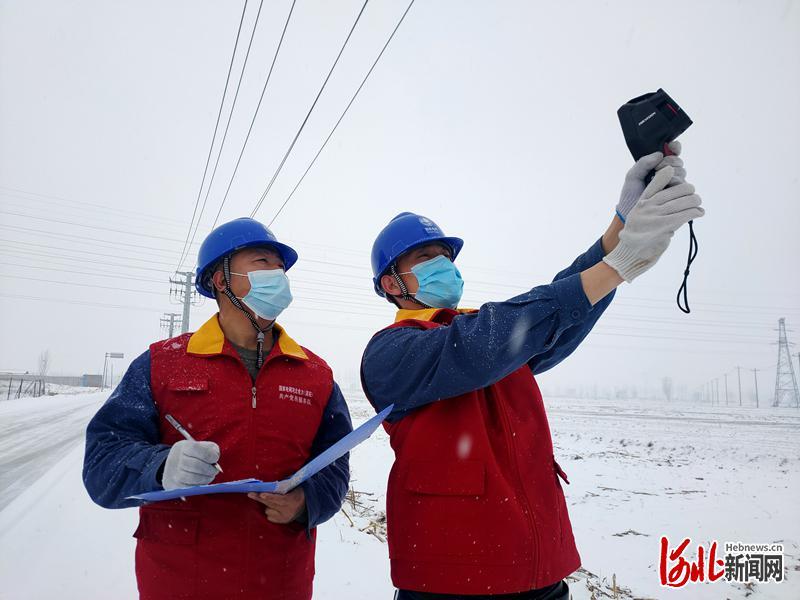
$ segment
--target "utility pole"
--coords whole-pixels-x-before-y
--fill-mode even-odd
[[[739,394],[740,408],[742,405],[742,400],[741,381],[741,377],[740,372],[741,368],[737,365],[737,370],[738,386]]]
[[[180,313],[164,313],[160,321],[161,326],[164,331],[168,331],[168,338],[174,337],[174,333],[176,322],[180,323]]]
[[[178,301],[176,302],[183,305],[183,309],[181,321],[181,333],[185,333],[189,331],[190,309],[191,304],[199,304],[197,293],[194,288],[194,278],[195,276],[193,272],[175,272],[176,279],[170,278],[171,287],[170,290],[170,297]]]
[[[785,318],[780,318],[778,326],[779,337],[778,344],[778,359],[776,377],[775,397],[773,406],[781,406],[785,398],[785,406],[791,406],[800,407],[800,392],[798,392],[798,386],[793,364],[791,358],[786,331]]]
[[[758,386],[757,377],[757,373],[758,369],[753,369],[754,377],[755,390],[756,404],[757,408],[759,407]]]
[[[716,399],[716,404],[719,405],[719,378],[715,378],[714,381],[714,392]]]
[[[728,404],[728,391],[727,378],[727,374],[723,374],[724,382],[725,402],[726,407]]]

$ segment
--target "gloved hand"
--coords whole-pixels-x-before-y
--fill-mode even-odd
[[[624,224],[629,213],[641,196],[646,186],[645,181],[646,176],[653,170],[659,171],[668,166],[674,167],[674,174],[667,187],[673,186],[685,181],[686,173],[683,161],[679,156],[681,149],[681,143],[676,140],[667,145],[674,155],[665,156],[659,151],[640,158],[626,174],[619,201],[615,211]]]
[[[165,462],[162,480],[163,489],[167,490],[211,483],[218,472],[214,465],[219,460],[220,451],[218,446],[215,442],[182,440],[175,443],[170,450]]]
[[[674,167],[666,166],[657,173],[629,214],[625,226],[619,235],[619,243],[603,260],[618,272],[621,277],[629,282],[654,265],[657,260],[666,249],[675,231],[689,221],[703,216],[706,212],[700,207],[701,199],[695,192],[694,186],[684,182],[667,188],[674,175]]]

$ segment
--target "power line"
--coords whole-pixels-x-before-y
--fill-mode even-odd
[[[278,175],[282,169],[296,142],[302,132],[330,78],[344,51],[369,1],[365,0],[340,50],[314,100],[292,141],[263,193],[249,216],[254,217],[273,185]]]
[[[170,221],[183,228],[185,221],[119,208],[111,208],[105,205],[40,193],[7,186],[0,185],[0,196],[11,196],[22,200],[54,204],[79,205],[91,207],[96,210],[101,210],[124,219],[130,223],[130,215],[149,221],[154,221],[165,226],[164,221]],[[342,252],[359,256],[363,255],[365,251],[324,244],[315,243],[287,238],[287,241],[314,247]],[[470,265],[470,269],[528,277],[530,273],[474,265]],[[773,296],[778,295],[800,295],[800,294],[784,290],[777,292],[761,292],[736,290],[735,293],[739,295]],[[656,284],[646,284],[642,289],[657,288],[667,290],[673,289],[668,286],[660,286]],[[645,300],[659,301],[671,305],[671,301],[661,301],[654,298]],[[19,228],[27,231],[43,233],[39,230],[25,229]],[[48,236],[59,235],[53,232],[47,232]],[[93,241],[101,241],[94,238],[81,238]],[[732,290],[721,290],[714,288],[724,292],[735,292]],[[731,306],[728,304],[717,304],[717,306]],[[3,190],[8,190],[15,193],[4,192]],[[788,310],[784,307],[778,310]],[[362,268],[353,265],[353,268]],[[22,196],[18,194],[25,194],[28,196]],[[178,256],[177,250],[174,254]],[[141,246],[141,248],[150,248]]]
[[[300,279],[293,279],[295,283],[292,287],[296,290],[308,290],[315,293],[320,293],[324,295],[317,298],[310,296],[306,298],[334,303],[341,302],[347,304],[352,304],[372,308],[376,306],[374,302],[359,302],[352,299],[352,295],[348,292],[328,289],[316,286],[316,282]],[[89,272],[63,268],[64,265],[49,266],[22,264],[17,262],[4,265],[10,268],[18,268],[44,270],[63,273],[78,274],[119,280],[121,276],[119,272],[93,270]],[[114,265],[126,268],[145,270],[152,272],[174,273],[170,270],[156,269],[150,269],[115,263],[105,263],[109,266]],[[163,280],[125,275],[121,275],[127,280],[162,284]],[[10,254],[5,249],[0,248],[0,254]],[[92,263],[100,263],[100,261],[82,261]],[[311,283],[311,288],[306,284]],[[337,293],[340,297],[336,298]]]
[[[87,240],[94,248],[99,243],[106,243],[108,248],[118,249],[118,246],[125,246],[146,251],[152,255],[153,248],[136,244],[131,244],[81,236],[76,236],[68,234],[52,233],[47,232],[48,235]],[[637,299],[641,301],[653,302],[656,306],[631,303],[624,300],[615,300],[613,306],[625,308],[643,308],[647,309],[662,308],[663,301],[656,299]],[[711,310],[716,313],[725,313],[734,315],[753,314],[752,310],[747,309],[757,307],[738,307],[726,304],[731,310],[716,307],[721,306],[717,304]],[[361,269],[361,266],[331,261],[324,261],[307,258],[303,262],[338,266]],[[483,282],[479,280],[470,280],[470,285],[487,287],[496,292],[496,288],[509,286],[496,282]],[[797,311],[787,311],[785,307],[762,307],[756,312],[773,314],[777,311],[793,313]],[[17,229],[23,229],[27,231],[34,232],[41,236],[44,232],[37,230],[11,227],[0,224],[0,228]],[[343,273],[334,275],[338,277],[343,276],[355,279],[362,279],[356,275]],[[162,255],[173,254],[169,249],[160,249]],[[697,303],[698,308],[706,307],[706,303]],[[301,267],[305,270],[312,272],[312,270]]]
[[[9,243],[0,238],[0,254],[18,256],[23,259],[36,256],[66,262],[71,266],[77,261],[81,263],[105,265],[155,273],[171,273],[172,271],[164,269],[159,269],[152,266],[158,264],[169,266],[170,263],[141,259],[131,259],[147,263],[147,266],[134,265],[98,260],[87,259],[83,257],[72,257],[59,254],[32,251],[22,252],[13,246],[9,249],[3,246]],[[301,273],[330,275],[335,281],[317,280],[306,280],[294,277],[292,282],[297,283],[310,284],[312,290],[326,294],[338,294],[346,298],[353,298],[352,291],[341,291],[328,287],[342,277],[361,280],[362,276],[346,273],[333,273],[304,268]],[[728,322],[695,320],[692,324],[693,328],[688,333],[724,333],[719,330],[723,327],[732,327],[738,330],[744,327],[764,329],[771,326],[765,323]],[[621,315],[609,315],[603,317],[603,322],[613,321],[660,324],[670,327],[675,324],[680,325],[686,325],[684,321],[668,321]],[[85,252],[92,255],[126,259],[127,257],[94,252]],[[697,326],[712,327],[716,331],[700,331]],[[79,251],[58,247],[54,248],[70,252],[81,252]],[[365,287],[363,299],[371,298]],[[107,271],[95,271],[94,273],[114,274]],[[53,271],[52,267],[43,267],[35,266],[32,268],[47,268]],[[368,302],[366,306],[375,306],[374,302]],[[40,247],[50,248],[44,245],[29,244]],[[671,327],[670,332],[677,332]],[[659,328],[653,331],[664,331]],[[327,261],[319,261],[329,265]]]
[[[187,251],[189,239],[197,210],[199,205],[201,196],[210,162],[213,149],[223,108],[232,70],[246,11],[249,0],[245,0],[244,2],[229,66],[226,77],[224,89],[219,108],[205,166],[193,212],[186,238],[177,269],[178,270],[182,263],[185,252]]]
[[[109,248],[119,250],[118,246],[123,245],[137,249],[137,254],[144,254],[139,249],[145,250],[153,256],[152,248],[134,244],[127,244],[120,242],[115,242],[82,236],[72,236],[68,234],[48,233],[50,235],[85,240],[97,248],[98,242],[107,243]],[[363,266],[333,261],[317,260],[306,257],[303,262],[328,266],[336,266],[361,270]],[[346,273],[331,273],[327,271],[318,271],[308,268],[304,265],[299,265],[300,270],[307,272],[328,275],[335,278],[346,277],[356,280],[362,280],[363,276]],[[498,282],[487,282],[471,279],[469,284],[487,287],[493,291],[505,285]],[[651,309],[655,307],[628,303],[624,300],[615,300],[614,306],[624,308],[635,307]],[[56,248],[77,253],[86,253],[103,256],[115,256],[105,253],[97,253],[79,249],[73,250],[56,247]],[[743,322],[739,321],[735,323],[720,321],[703,321],[708,324],[737,325],[743,325],[750,322]],[[158,262],[151,259],[143,259],[130,257],[118,256],[116,257],[150,263]],[[164,248],[158,256],[164,256],[174,254],[174,252]],[[738,315],[744,312],[734,309],[726,312]],[[770,312],[783,309],[777,307],[773,308],[763,307]],[[43,233],[39,230],[26,229],[28,231],[35,232],[40,235]],[[662,301],[653,298],[652,302],[657,304]],[[35,245],[28,242],[17,242],[22,244]],[[756,326],[761,326],[761,323],[751,323]],[[720,311],[719,307],[715,309],[716,313]],[[617,317],[613,313],[610,317]],[[649,301],[651,299],[639,299]],[[39,245],[46,248],[49,246]],[[698,325],[702,321],[697,321]]]
[[[734,336],[727,334],[725,338],[713,337],[707,337],[687,336],[679,337],[656,335],[642,331],[638,333],[623,333],[616,331],[610,331],[601,328],[593,330],[593,335],[637,338],[659,340],[673,340],[685,342],[714,343],[738,343],[752,345],[756,343],[770,344],[768,340],[754,339],[747,339],[747,336]],[[356,306],[360,305],[346,300],[338,301],[329,297],[315,297],[311,295],[305,295],[297,299],[300,303],[304,302],[322,304],[322,307],[310,307],[305,309],[348,314],[347,311],[341,310],[338,306]],[[58,281],[13,275],[14,278],[58,284],[101,289],[110,289],[129,292],[153,294],[161,293],[139,289],[121,288],[92,284]],[[59,269],[48,269],[56,272],[60,272],[118,279],[118,276]],[[364,316],[382,316],[382,313],[366,311],[348,313]],[[128,277],[124,279],[154,283],[162,283],[157,280],[150,280],[143,278]],[[301,305],[296,308],[306,308]]]
[[[75,282],[68,282],[17,275],[12,275],[16,279],[20,279],[32,281],[42,282],[50,284],[57,284],[96,289],[106,289],[110,290],[163,296],[163,292],[151,291],[139,289],[126,288],[122,288],[114,286],[105,286],[93,284],[87,284]]]
[[[367,73],[348,103],[332,129],[300,178],[272,219],[269,223],[268,228],[276,220],[284,208],[288,203],[307,175],[324,149],[358,95],[377,64],[414,3],[414,0],[411,1]]]
[[[5,202],[0,204],[0,208],[14,211],[14,216],[29,219],[53,222],[57,219],[64,224],[72,224],[77,219],[81,226],[85,227],[89,226],[96,229],[109,228],[121,228],[126,231],[131,232],[144,231],[172,236],[182,241],[183,228],[167,223],[159,223],[147,221],[143,218],[134,218],[124,215],[93,214],[94,211],[75,210],[68,210],[61,207],[33,206]],[[13,222],[10,218],[6,222]],[[176,251],[176,256],[180,253]]]
[[[757,305],[733,305],[729,303],[714,303],[707,302],[701,303],[703,306],[712,307],[723,307],[728,308],[733,306],[735,307],[759,310],[763,309],[772,311],[775,310],[784,310],[797,311],[799,307],[781,307]],[[630,297],[629,299],[636,301],[647,301],[670,304],[670,301],[659,298],[648,298]]]
[[[161,313],[162,309],[120,304],[113,304],[67,299],[61,299],[58,304],[66,304],[118,309],[127,309],[153,313]],[[323,322],[313,322],[299,321],[289,318],[289,322],[293,325],[299,325],[322,326],[349,331],[355,330],[374,331],[374,327],[356,324],[338,324],[327,321]],[[609,344],[595,344],[590,337],[584,344],[593,349],[631,350],[631,346],[625,346]],[[9,298],[48,302],[52,302],[52,297],[45,297],[25,295],[0,293],[0,298]],[[706,350],[694,350],[682,348],[658,348],[654,349],[650,346],[641,348],[659,351],[703,354],[707,354]],[[350,312],[342,313],[338,309],[332,312],[363,317],[363,313],[357,312]],[[310,311],[316,311],[316,309],[293,305],[293,308]],[[387,317],[383,314],[378,315],[367,315],[374,316]],[[741,354],[738,352],[726,352],[730,354]],[[774,364],[767,367],[774,368]]]
[[[113,233],[120,233],[133,236],[174,242],[180,240],[176,238],[166,237],[133,232],[129,230],[111,228],[109,227],[98,228],[97,226],[71,221],[67,221],[58,219],[53,219],[5,211],[0,210],[0,214],[16,216],[41,221],[60,224],[65,224],[95,230],[101,229]]]
[[[218,167],[223,151],[232,118],[238,98],[241,85],[247,64],[263,6],[263,0],[261,0],[258,9],[254,24],[249,41],[237,84],[236,89],[228,116],[223,135],[218,150],[217,155],[211,176],[206,191],[202,206],[189,243],[189,247],[193,244],[213,185]],[[183,262],[178,267],[177,271],[183,266]]]
[[[624,337],[642,337],[652,339],[683,341],[687,340],[701,342],[724,343],[734,343],[755,344],[760,343],[766,345],[772,344],[769,340],[752,336],[736,336],[733,334],[720,334],[727,336],[726,338],[706,337],[699,337],[687,335],[679,337],[671,336],[665,336],[648,333],[644,330],[640,333],[625,333],[618,331],[608,331],[605,326],[601,326],[592,330],[591,334],[600,335],[612,335]],[[637,331],[637,328],[628,328],[624,331]],[[712,334],[700,334],[703,335],[714,335]]]
[[[727,333],[725,338],[713,337],[698,337],[694,335],[679,337],[656,335],[642,331],[638,333],[610,331],[600,328],[593,330],[593,334],[602,336],[627,337],[660,340],[670,340],[706,343],[736,343],[751,344],[758,343],[769,344],[769,341],[754,338],[746,336],[734,336]],[[347,311],[343,311],[336,306],[342,304],[346,306],[359,304],[345,299],[341,302],[329,297],[315,297],[310,294],[297,299],[301,302],[320,303],[324,306],[307,308],[300,306],[296,307],[302,309],[347,314]],[[146,290],[114,287],[92,284],[58,281],[14,275],[13,277],[21,279],[81,287],[104,289],[139,293],[156,294],[160,293]],[[93,273],[64,269],[48,269],[56,272],[60,272],[118,279],[119,275]],[[162,281],[126,276],[126,279],[151,283],[160,283]],[[350,314],[366,316],[382,316],[382,313],[361,311]],[[371,306],[360,304],[369,308]]]
[[[129,275],[125,275],[121,277],[119,273],[96,271],[91,272],[68,269],[41,266],[39,265],[26,265],[14,264],[12,265],[4,265],[7,267],[44,270],[62,273],[77,274],[119,280],[123,278],[126,280],[161,284],[165,283],[162,280],[139,277]],[[16,274],[11,277],[18,277]]]
[[[159,248],[117,241],[57,232],[47,232],[36,229],[0,224],[0,228],[35,233],[39,238],[43,235],[64,239],[84,240],[96,248],[103,244],[110,248],[118,250],[120,246],[136,249],[139,254],[153,254],[154,250],[163,256],[176,253],[166,248]],[[735,315],[760,313],[764,314],[779,311],[797,315],[797,310],[789,307],[777,307],[758,305],[736,305],[716,303],[696,303],[698,309],[709,307],[714,313],[725,313]],[[41,221],[63,224],[68,224],[91,229],[95,231],[107,231],[113,233],[126,233],[130,235],[168,241],[179,241],[175,238],[148,235],[114,228],[92,226],[70,221],[25,215],[18,213],[5,213]],[[625,299],[616,299],[613,306],[627,308],[642,308],[649,309],[660,308],[670,302],[661,299],[633,297],[635,301],[647,303],[652,305],[629,302]],[[496,293],[499,288],[512,289],[518,293],[522,293],[518,286],[501,283],[470,279],[468,284],[472,287],[485,288],[482,293]],[[366,267],[349,263],[318,260],[306,258],[304,262],[338,266],[355,269],[362,271]],[[345,276],[361,279],[348,274],[337,274],[337,276]]]
[[[140,270],[150,272],[172,273],[174,271],[163,269],[158,269],[151,266],[142,266],[98,260],[89,259],[82,257],[68,257],[33,251],[28,251],[24,253],[7,249],[0,245],[0,254],[19,257],[24,259],[37,258],[45,258],[49,260],[56,260],[60,262],[66,262],[70,265],[74,265],[76,261],[80,264],[97,264],[112,267],[120,267],[125,269]]]
[[[339,314],[348,314],[362,317],[369,316],[383,317],[383,314],[358,312],[343,310],[336,307],[308,307],[293,305],[294,309],[318,312],[333,312]],[[50,283],[55,283],[83,287],[90,287],[140,293],[159,293],[157,292],[149,292],[145,290],[139,290],[120,288],[111,288],[107,286],[90,285],[71,282],[66,282],[45,280],[27,277],[20,278],[37,281],[46,281]],[[656,336],[629,334],[621,334],[609,332],[595,331],[595,335],[602,335],[616,337],[628,337],[652,339],[672,339],[703,342],[708,342],[713,340],[677,338],[669,338]],[[300,301],[319,302],[328,302],[324,299],[320,300],[309,298],[301,298]],[[723,340],[727,343],[731,343],[729,340]],[[741,343],[753,343],[751,342],[738,342]]]
[[[41,230],[0,224],[0,228],[33,233],[40,237],[44,235],[65,241],[78,240],[82,243],[86,243],[94,247],[100,244],[107,244],[107,247],[119,250],[118,246],[123,246],[137,250],[137,254],[143,254],[140,250],[146,250],[148,254],[165,258],[169,255],[177,256],[179,252],[165,248],[155,248],[148,246],[101,239],[94,237],[82,236],[57,232],[45,232]],[[363,265],[358,265],[319,260],[304,257],[302,261],[320,264],[338,266],[366,271],[367,267]],[[29,242],[14,240],[2,240],[9,243],[30,245],[69,251],[96,254],[103,256],[110,256],[105,253],[97,253],[79,249],[73,250],[61,247],[36,244]],[[93,227],[97,231],[102,231],[103,228]],[[146,260],[144,259],[130,258],[134,260]],[[171,237],[172,241],[178,241]],[[40,220],[48,220],[43,218]]]
[[[601,320],[618,320],[638,322],[644,322],[658,324],[662,324],[667,326],[680,325],[723,327],[731,327],[738,330],[743,327],[764,329],[768,327],[767,323],[746,322],[738,321],[712,321],[699,319],[695,320],[693,319],[691,323],[687,324],[685,320],[651,319],[623,314],[615,315],[604,314]]]
[[[368,309],[376,308],[375,302],[361,302],[353,300],[346,292],[339,292],[340,297],[332,296],[332,291],[312,286],[308,288],[307,281],[294,279],[293,290],[302,292],[310,290],[311,294],[303,294],[299,300],[305,300],[317,302],[322,302],[334,305],[344,305],[361,306]],[[33,269],[50,271],[60,273],[76,274],[118,280],[122,277],[119,272],[99,271],[93,271],[89,272],[72,269],[56,268],[64,265],[57,265],[57,267],[14,263],[5,265],[6,267],[13,268]],[[126,280],[162,284],[163,280],[125,275],[121,275]],[[161,270],[165,273],[172,273],[172,271]],[[69,282],[52,282],[66,284]],[[18,277],[16,274],[9,277]],[[313,294],[322,294],[317,297]]]
[[[85,236],[0,224],[0,228],[31,233],[40,237],[44,235],[60,238],[84,240],[94,245],[106,243],[113,248],[120,246],[145,250],[150,253],[154,250],[163,254],[177,254],[177,252],[164,248],[157,248],[113,240],[107,240]],[[4,214],[51,223],[71,225],[98,231],[106,231],[110,233],[122,233],[133,236],[172,242],[181,241],[172,237],[150,235],[116,228],[95,226],[61,219],[56,219],[0,210],[0,214]],[[772,313],[779,311],[798,315],[797,307],[754,305],[734,305],[727,303],[698,302],[694,305],[699,308],[709,308],[718,313],[740,314],[746,312]],[[671,301],[655,298],[647,298],[627,296],[621,299],[615,299],[613,305],[618,306],[653,309],[654,306],[641,305],[634,302],[650,303],[657,306],[671,305]],[[495,291],[499,288],[505,288],[513,291],[517,295],[528,290],[527,286],[469,278],[468,285]],[[361,270],[365,269],[364,265],[331,261],[323,261],[304,258],[304,262],[334,265]],[[337,248],[318,244],[307,244],[325,248]],[[482,267],[475,266],[476,271]]]
[[[754,309],[742,306],[730,305],[720,305],[727,306],[732,310],[720,308],[709,308],[709,303],[697,303],[696,306],[702,310],[707,309],[716,314],[731,314],[736,315],[740,314],[755,315],[773,315],[777,312],[800,314],[796,309],[788,309],[780,307],[765,307],[762,309]],[[625,300],[614,300],[612,305],[635,308],[642,308],[650,310],[661,309],[667,308],[664,300],[657,298],[636,298],[640,302],[648,302],[652,304],[640,304],[628,302]]]
[[[622,350],[626,351],[637,350],[645,350],[653,352],[687,353],[698,354],[708,357],[708,348],[693,350],[684,346],[671,348],[666,346],[654,346],[653,344],[641,345],[633,345],[627,342],[623,345],[610,344],[602,342],[598,343],[590,334],[581,345],[589,349],[593,349]],[[728,350],[714,349],[714,355],[730,355],[741,356],[742,351],[736,350]]]
[[[171,270],[154,268],[153,264],[161,264],[169,267],[170,263],[153,261],[147,266],[132,265],[107,261],[65,256],[56,254],[31,252],[22,254],[15,249],[10,250],[1,245],[5,242],[0,239],[0,254],[5,255],[18,256],[25,260],[36,256],[66,262],[69,268],[77,261],[81,264],[97,264],[155,273],[172,273]],[[319,280],[309,280],[293,277],[293,287],[297,290],[307,290],[329,297],[333,296],[333,301],[338,300],[371,308],[376,306],[371,294],[366,291],[359,297],[366,302],[358,302],[351,291],[332,289],[328,285],[335,282]],[[670,329],[669,333],[678,333],[712,335],[717,334],[730,335],[719,326],[735,327],[739,331],[746,323],[728,323],[693,321],[693,328],[689,331]],[[624,323],[650,323],[670,326],[671,324],[686,325],[683,321],[664,322],[660,320],[622,316],[604,316],[602,324],[616,321]],[[57,269],[52,266],[26,265],[15,263],[7,266],[42,269],[74,273],[70,270]],[[120,272],[99,271],[94,270],[91,275],[102,275],[119,278]],[[343,274],[336,274],[335,277],[361,279],[358,275]],[[751,324],[750,328],[766,329],[770,325],[762,324]],[[695,326],[712,326],[712,331],[699,329]],[[306,269],[302,273],[329,273]],[[658,333],[664,329],[649,329]],[[89,253],[94,255],[105,256],[101,253]],[[146,281],[159,282],[153,278]],[[65,265],[54,265],[61,268]]]
[[[275,52],[262,90],[241,149],[221,203],[211,228],[213,229],[216,225],[228,196],[243,156],[264,97],[279,53],[297,0],[293,0],[288,14]]]
[[[0,243],[14,246],[17,244],[39,248],[58,250],[75,254],[85,254],[110,258],[116,258],[133,261],[142,262],[149,264],[161,264],[169,266],[173,266],[174,262],[161,262],[147,258],[139,258],[127,255],[108,254],[107,252],[96,252],[74,248],[68,248],[61,246],[54,246],[0,238]],[[60,253],[58,254],[47,254],[47,257],[58,257],[62,259],[66,258],[83,261],[84,257],[66,257]],[[24,248],[14,248],[14,250],[20,251],[25,250]],[[41,253],[37,254],[41,256],[45,254],[40,252]],[[173,272],[172,270],[167,272]]]
[[[776,295],[788,295],[800,297],[800,291],[783,290],[776,292],[777,291],[737,290],[727,289],[714,286],[714,290],[723,294],[727,297],[750,296],[766,296],[773,297]],[[668,291],[672,289],[671,286],[657,284],[649,282],[636,287],[640,289],[663,291]]]
[[[91,207],[94,210],[100,210],[114,214],[119,214],[128,220],[131,215],[160,223],[164,221],[171,221],[183,227],[184,222],[176,219],[153,215],[146,213],[118,208],[111,208],[105,205],[41,194],[0,186],[0,195],[16,199],[17,203],[20,199],[29,202],[36,202],[48,204],[63,205],[78,205]],[[2,189],[12,190],[19,193],[15,193],[3,192]],[[27,196],[20,195],[20,193],[31,195]]]
[[[162,309],[144,307],[131,305],[111,304],[77,300],[71,299],[60,299],[58,304],[65,304],[87,306],[120,309],[125,309],[156,313],[161,313]],[[0,298],[9,298],[39,301],[52,302],[52,297],[45,297],[25,295],[0,293]]]
[[[152,254],[155,251],[163,254],[165,253],[177,255],[177,251],[171,250],[164,248],[154,248],[150,246],[100,239],[93,237],[75,235],[29,228],[0,224],[0,228],[15,231],[19,231],[28,232],[36,234],[37,239],[44,235],[65,241],[80,240],[79,243],[89,243],[94,247],[103,247],[117,249],[122,246],[135,249],[142,254],[148,253]]]

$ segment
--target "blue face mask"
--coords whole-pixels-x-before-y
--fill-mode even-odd
[[[416,276],[419,286],[414,296],[419,301],[434,308],[456,308],[462,296],[464,283],[459,270],[449,258],[442,254],[432,259],[420,263],[412,267],[410,273],[406,272],[401,274],[412,274]]]
[[[273,269],[271,270],[257,270],[244,274],[231,272],[231,274],[250,278],[251,289],[241,300],[260,317],[267,320],[275,320],[283,310],[289,306],[293,298],[290,290],[289,281],[283,269]]]

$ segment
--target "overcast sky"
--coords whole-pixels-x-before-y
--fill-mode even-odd
[[[458,263],[466,281],[464,307],[507,298],[549,280],[600,237],[610,221],[625,173],[632,163],[617,121],[616,108],[630,98],[663,86],[695,121],[683,137],[685,165],[708,213],[696,226],[700,249],[689,282],[691,315],[685,316],[674,303],[688,248],[688,230],[680,231],[659,264],[632,284],[625,284],[589,338],[568,360],[539,378],[543,387],[653,385],[667,375],[690,390],[737,367],[758,368],[762,395],[774,390],[778,317],[786,317],[793,338],[800,336],[800,280],[798,268],[800,201],[800,2],[788,0],[638,2],[479,2],[418,0],[333,138],[271,229],[298,250],[301,262],[289,273],[296,301],[279,319],[294,338],[329,361],[344,386],[356,382],[361,353],[371,334],[393,320],[392,307],[372,293],[369,254],[374,237],[390,218],[402,211],[420,212],[466,242]],[[105,351],[125,352],[117,372],[164,334],[158,317],[181,308],[170,304],[168,276],[177,266],[201,183],[243,2],[145,2],[0,0],[0,370],[34,370],[41,351],[50,349],[53,373],[100,372]],[[253,132],[220,219],[249,215],[293,138],[363,2],[298,0]],[[310,162],[408,4],[405,0],[371,0],[323,95],[257,217],[269,222]],[[266,77],[291,1],[265,1],[225,145],[197,236],[200,242],[214,221]],[[259,2],[249,1],[222,122],[224,126]],[[214,304],[192,309],[192,330],[214,313]],[[197,242],[183,267],[194,267]]]

